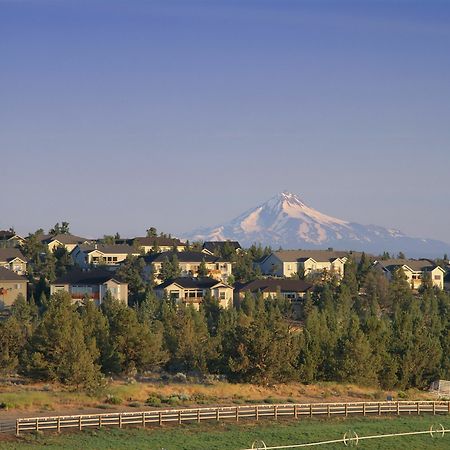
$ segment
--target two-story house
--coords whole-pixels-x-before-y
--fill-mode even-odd
[[[26,300],[27,296],[27,279],[24,277],[4,267],[0,267],[0,309],[8,308],[12,306],[19,294],[23,295]]]
[[[128,303],[128,284],[121,281],[114,273],[109,270],[101,269],[93,269],[89,271],[85,271],[78,269],[74,269],[50,284],[50,295],[62,291],[69,292],[73,302],[77,302],[87,298],[93,301],[98,305],[101,304],[108,291],[113,297],[126,304]]]
[[[182,253],[186,248],[186,244],[182,242],[176,238],[161,236],[157,236],[153,237],[136,237],[126,242],[140,249],[145,253],[152,252],[163,252],[175,250]]]
[[[23,255],[21,251],[17,248],[10,247],[2,248],[0,246],[0,266],[4,267],[20,275],[25,275],[27,271],[27,259]]]
[[[446,271],[432,261],[427,259],[421,259],[417,260],[411,259],[389,259],[385,260],[375,261],[374,266],[380,268],[386,277],[391,280],[393,275],[396,270],[401,269],[404,273],[411,288],[415,290],[420,288],[425,277],[429,277],[433,285],[440,289],[444,289],[444,279]]]
[[[107,266],[113,268],[117,267],[129,256],[140,256],[140,251],[134,247],[124,244],[113,245],[91,244],[84,244],[76,246],[71,255],[75,264],[82,268],[87,268],[91,266]]]
[[[9,229],[11,230],[0,230],[0,247],[19,247],[23,245],[25,241],[25,239],[17,234],[13,229]]]
[[[178,261],[182,277],[197,277],[200,266],[204,261],[209,277],[226,282],[232,273],[232,266],[231,262],[225,261],[218,257],[200,252],[184,251],[182,252],[165,252],[154,254],[149,254],[144,256],[144,260],[146,264],[146,272],[148,276],[152,275],[155,281],[163,281],[159,278],[163,262],[167,260],[172,260],[175,254]]]
[[[232,306],[233,302],[233,287],[225,283],[209,277],[180,277],[175,279],[167,281],[155,287],[154,292],[161,300],[165,296],[173,300],[178,304],[190,304],[198,310],[200,305],[207,294],[217,300],[222,308],[228,308]]]
[[[40,235],[40,241],[47,245],[48,250],[52,252],[59,247],[63,247],[70,253],[74,250],[77,245],[89,243],[89,239],[69,234],[68,232],[64,234],[50,235]]]
[[[334,274],[341,278],[344,274],[344,266],[348,258],[348,253],[343,251],[321,250],[281,250],[272,253],[261,261],[260,260],[259,265],[263,274],[278,277],[290,277],[296,274],[300,274],[305,275],[320,274],[325,271],[331,274]]]

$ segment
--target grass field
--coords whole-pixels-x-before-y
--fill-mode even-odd
[[[146,382],[127,383],[123,381],[115,381],[109,383],[104,389],[94,394],[68,391],[66,387],[55,384],[0,384],[0,404],[4,408],[0,412],[0,417],[13,411],[29,412],[36,411],[42,412],[49,411],[64,414],[69,410],[77,410],[81,412],[84,408],[118,409],[152,407],[187,407],[197,405],[219,404],[224,405],[258,402],[277,403],[294,402],[302,403],[317,402],[384,401],[387,395],[391,395],[395,398],[400,398],[400,393],[383,391],[374,387],[362,387],[349,384],[329,383],[319,383],[312,385],[304,385],[300,383],[292,383],[269,386],[261,386],[249,384],[235,384],[217,381],[212,383],[180,383]],[[413,399],[417,400],[434,399],[429,393],[413,390],[401,394],[401,399]]]
[[[352,418],[335,420],[313,419],[284,422],[267,422],[240,424],[225,423],[210,425],[186,425],[178,427],[170,427],[147,429],[116,429],[97,431],[89,431],[58,436],[28,436],[19,440],[0,442],[2,450],[31,450],[42,446],[54,450],[91,450],[121,449],[172,450],[237,450],[249,448],[255,440],[264,440],[267,446],[296,444],[341,438],[346,431],[353,430],[360,436],[390,433],[427,430],[433,425],[441,424],[446,428],[450,428],[450,416],[428,416],[415,417],[365,418]],[[380,449],[401,450],[399,449],[418,450],[437,449],[441,450],[450,449],[450,432],[442,438],[428,435],[390,438],[360,442],[357,448],[371,450]],[[326,445],[313,448],[334,449],[344,449],[343,443]]]

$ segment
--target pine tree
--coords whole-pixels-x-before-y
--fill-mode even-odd
[[[91,354],[92,348],[87,348],[81,320],[71,303],[70,295],[64,292],[60,292],[51,297],[48,308],[44,313],[40,322],[31,340],[31,359],[26,370],[31,377],[44,380],[57,381],[74,386],[95,387],[100,383],[100,374],[99,367],[94,363],[95,355]]]

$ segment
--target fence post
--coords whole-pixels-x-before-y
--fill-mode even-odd
[[[36,431],[39,431],[39,420],[40,419],[36,418],[35,423]]]
[[[162,413],[160,410],[159,415],[159,426],[163,425],[162,424]]]
[[[363,416],[366,416],[366,404],[364,401],[363,406]]]
[[[145,412],[142,412],[142,425],[144,429],[146,426],[145,416]]]
[[[381,402],[379,402],[378,405],[378,415],[381,416]]]
[[[450,413],[450,401],[447,402],[448,410],[449,415]]]
[[[57,421],[57,432],[60,433],[60,420],[61,420],[60,416],[58,416]]]
[[[79,418],[78,423],[79,430],[82,430],[82,418],[80,414]]]
[[[20,434],[20,424],[19,426],[20,419],[16,419],[16,436],[19,436]],[[449,403],[450,405],[450,402]]]
[[[294,418],[297,419],[298,417],[298,409],[297,404],[294,404]]]
[[[197,423],[200,423],[200,419],[201,421],[200,416],[200,409],[197,409]]]
[[[436,415],[436,403],[437,402],[433,401],[433,415]]]
[[[178,412],[178,423],[181,424],[182,422],[182,415],[181,408]]]
[[[259,408],[257,405],[255,408],[255,416],[257,422],[259,419]]]
[[[219,407],[217,407],[216,412],[216,419],[218,423],[220,420],[220,411]]]
[[[276,405],[274,405],[274,419],[277,420],[278,418],[278,406]]]
[[[397,403],[397,415],[400,415],[400,404],[398,400]]]
[[[313,416],[312,404],[310,403],[309,407],[309,411],[310,417],[314,417]]]
[[[120,413],[119,416],[119,428],[122,428],[122,413]]]
[[[235,416],[236,414],[236,422],[240,421],[239,420],[239,409],[240,408],[236,407]]]
[[[98,425],[101,430],[102,424],[102,417],[103,416],[99,415],[99,424]]]

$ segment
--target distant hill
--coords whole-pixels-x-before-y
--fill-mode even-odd
[[[286,249],[312,249],[333,247],[338,250],[346,250],[365,251],[370,253],[379,254],[385,251],[395,254],[402,251],[409,257],[442,257],[445,253],[450,254],[450,244],[441,241],[408,237],[400,231],[395,229],[388,229],[374,225],[363,225],[328,216],[306,205],[297,195],[287,192],[283,192],[264,203],[244,213],[224,224],[208,228],[201,228],[182,236],[190,240],[237,240],[244,246],[248,246],[254,243],[260,243],[264,245],[270,245],[275,249],[282,247]]]

